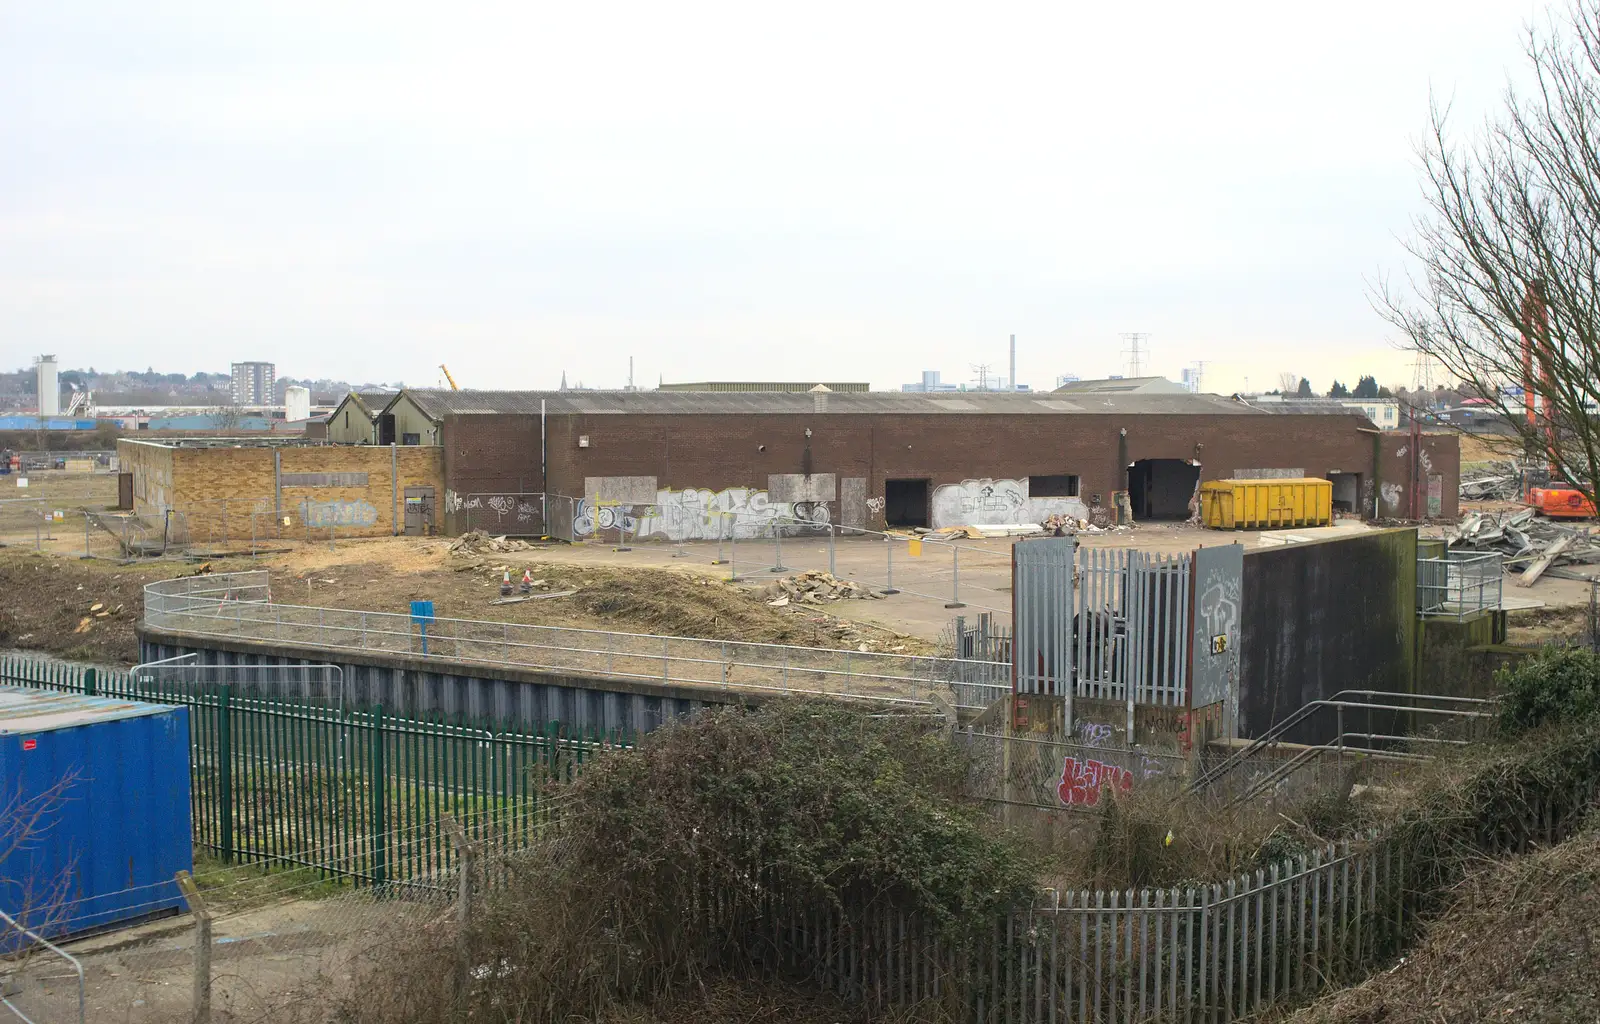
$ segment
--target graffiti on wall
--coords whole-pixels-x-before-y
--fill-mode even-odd
[[[1398,511],[1402,494],[1402,489],[1400,484],[1392,482],[1383,482],[1380,489],[1384,505],[1391,510]]]
[[[1058,797],[1065,806],[1095,806],[1100,802],[1102,791],[1108,787],[1125,793],[1133,790],[1133,773],[1126,768],[1092,759],[1082,760],[1068,755],[1064,760],[1063,770],[1057,788]]]
[[[370,503],[363,500],[347,501],[314,501],[307,499],[300,501],[299,510],[303,521],[311,527],[371,527],[378,523],[378,510]]]
[[[719,491],[692,488],[679,491],[661,489],[654,505],[615,505],[582,500],[574,506],[573,537],[588,537],[596,532],[621,528],[630,535],[645,539],[680,541],[757,538],[770,536],[774,524],[780,524],[785,535],[822,532],[832,520],[832,512],[827,502],[773,502],[765,489],[730,488]]]
[[[478,513],[469,520],[477,526],[486,525],[492,515],[496,524],[525,524],[538,522],[541,514],[539,500],[536,496],[514,493],[461,495],[451,491],[446,491],[446,511],[453,513]]]
[[[966,479],[959,484],[947,484],[936,487],[932,494],[931,527],[936,528],[964,525],[992,525],[1041,522],[1054,514],[1075,518],[1088,518],[1088,508],[1078,497],[1029,497],[1027,480]]]

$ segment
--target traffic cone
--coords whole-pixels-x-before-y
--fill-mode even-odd
[[[502,596],[510,596],[512,593],[512,586],[509,575],[509,570],[506,570],[503,575],[503,578],[500,590]]]
[[[525,568],[520,587],[521,592],[525,594],[531,593],[532,587],[531,570]]]

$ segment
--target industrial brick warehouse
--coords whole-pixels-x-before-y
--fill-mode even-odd
[[[131,479],[131,509],[137,516],[151,521],[165,516],[181,517],[174,525],[195,539],[321,536],[331,530],[344,537],[434,533],[436,497],[441,485],[442,451],[437,447],[346,445],[285,439],[245,438],[187,438],[160,441],[122,439],[117,442],[120,467]]]
[[[1454,517],[1460,459],[1454,434],[1413,436],[1377,430],[1360,412],[1297,415],[1269,412],[1217,396],[1145,393],[928,395],[913,393],[516,392],[409,390],[395,393],[384,406],[350,403],[335,415],[371,418],[342,435],[359,441],[187,440],[118,442],[123,468],[132,475],[133,508],[142,515],[180,511],[197,537],[244,511],[291,533],[330,527],[354,535],[490,532],[580,539],[619,524],[639,539],[714,540],[724,531],[757,536],[776,522],[831,523],[845,529],[1038,523],[1055,514],[1088,520],[1113,509],[1123,491],[1134,521],[1187,519],[1198,482],[1235,477],[1320,477],[1331,480],[1334,509],[1377,518]]]
[[[1033,394],[537,392],[427,391],[399,392],[384,412],[424,426],[408,432],[439,437],[443,451],[444,523],[449,533],[478,527],[504,533],[532,532],[536,514],[525,496],[542,493],[574,496],[572,536],[579,537],[626,515],[640,537],[674,540],[713,539],[725,527],[712,512],[732,512],[740,530],[758,531],[763,517],[824,520],[859,529],[1041,522],[1053,513],[1085,518],[1126,490],[1134,520],[1186,519],[1197,481],[1243,476],[1325,477],[1333,482],[1334,507],[1379,518],[1455,516],[1460,454],[1455,435],[1424,435],[1417,446],[1407,434],[1379,431],[1360,413],[1297,415],[1267,412],[1216,396],[1184,394]],[[544,532],[567,535],[554,521]]]

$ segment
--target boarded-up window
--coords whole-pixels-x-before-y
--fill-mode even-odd
[[[282,486],[301,487],[343,487],[364,488],[368,486],[369,473],[364,472],[348,472],[344,473],[282,473],[281,478]]]
[[[1048,497],[1078,497],[1080,492],[1079,476],[1074,474],[1063,474],[1059,475],[1036,475],[1028,477],[1028,494],[1029,498]]]

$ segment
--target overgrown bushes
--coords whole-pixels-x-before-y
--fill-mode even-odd
[[[1600,711],[1600,658],[1587,649],[1547,647],[1538,654],[1502,671],[1496,679],[1500,693],[1499,722],[1503,735],[1510,736],[1547,725],[1573,725],[1593,719]]]
[[[987,814],[964,801],[965,755],[938,728],[943,720],[898,713],[871,713],[837,702],[797,701],[772,703],[758,712],[711,710],[648,735],[638,749],[601,758],[567,789],[559,837],[512,866],[510,877],[488,899],[468,938],[472,963],[485,965],[463,999],[453,1000],[427,941],[400,955],[348,1010],[351,1021],[386,1022],[470,1014],[476,1020],[551,1021],[595,1017],[620,1001],[648,1002],[720,969],[743,971],[777,962],[776,930],[809,920],[873,921],[887,908],[929,923],[956,945],[991,927],[999,912],[1035,892],[1037,868],[1021,847],[991,829]]]

